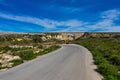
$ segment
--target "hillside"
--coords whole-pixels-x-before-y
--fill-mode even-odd
[[[93,63],[97,64],[98,68],[99,69],[95,71],[97,71],[103,75],[104,76],[104,80],[120,80],[120,33],[85,33],[84,36],[83,36],[75,41],[73,42],[75,43],[83,46],[90,50],[92,53],[94,58],[92,58],[96,61]]]
[[[117,33],[113,32],[107,32],[109,33],[105,32],[101,33],[103,32],[98,33],[92,32],[94,33],[87,32],[86,31],[82,37],[83,38],[120,38],[120,32]]]

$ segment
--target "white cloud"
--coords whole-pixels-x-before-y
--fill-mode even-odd
[[[119,15],[120,15],[120,11],[115,9],[111,10],[109,10],[102,13],[102,18],[105,19],[110,19],[114,20],[118,19]]]
[[[92,30],[107,31],[105,32],[110,31],[112,31],[113,29],[114,33],[116,29],[116,33],[118,31],[120,31],[119,27],[120,27],[119,25],[118,27],[115,22],[115,21],[119,19],[120,15],[120,11],[118,10],[110,10],[106,11],[102,13],[101,14],[100,16],[102,19],[93,24],[88,25],[86,26],[90,28],[87,29]],[[119,30],[117,30],[118,28]]]
[[[6,14],[0,13],[0,17],[3,18],[17,21],[25,22],[34,24],[42,26],[46,28],[54,28],[60,26],[66,26],[71,27],[76,26],[74,27],[81,26],[82,22],[78,20],[74,20],[62,21],[58,21],[47,19],[42,19],[33,17],[25,16],[19,16],[8,14]]]
[[[115,23],[116,20],[119,20],[120,15],[120,11],[119,10],[115,10],[116,9],[112,10],[109,10],[101,13],[101,15],[97,17],[101,17],[100,20],[98,20],[94,22],[85,22],[81,20],[72,19],[64,21],[59,21],[48,19],[44,18],[46,19],[44,19],[34,17],[26,16],[15,16],[17,15],[6,14],[0,13],[0,17],[7,19],[18,21],[30,23],[38,25],[45,27],[45,29],[46,29],[51,31],[56,29],[57,31],[63,31],[61,32],[70,31],[79,31],[83,32],[90,31],[105,31],[103,32],[107,31],[106,32],[110,31],[117,32],[117,31],[120,32],[120,26]],[[66,28],[63,29],[63,27],[61,30],[60,28],[61,26]],[[59,30],[58,29],[59,27]]]
[[[108,28],[107,27],[106,32],[120,32],[120,26],[113,26]]]
[[[83,25],[84,23],[82,21],[76,20],[67,20],[69,21],[64,21],[60,22],[61,27],[62,25],[72,27],[79,27]]]
[[[119,20],[120,12],[119,10],[110,10],[106,11],[102,13],[101,14],[99,17],[103,18],[93,23],[91,22],[83,22],[82,21],[81,26],[74,27],[70,27],[63,30],[59,30],[62,31],[80,31],[84,32],[89,31],[97,31],[101,32],[99,31],[106,32],[120,32],[120,26],[116,25],[115,22],[118,18]]]

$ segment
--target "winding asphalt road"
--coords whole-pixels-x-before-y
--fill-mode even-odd
[[[90,52],[85,48],[81,46],[73,44],[69,44],[67,45],[63,45],[63,47],[58,50],[55,51],[43,56],[38,57],[38,58],[31,61],[27,62],[15,67],[3,72],[0,72],[0,80],[101,80],[100,75],[93,69],[96,69],[96,67],[93,63],[92,56]]]

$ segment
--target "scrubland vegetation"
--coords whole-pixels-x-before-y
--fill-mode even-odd
[[[75,43],[83,46],[90,50],[93,55],[93,59],[95,60],[95,63],[98,67],[97,71],[104,77],[103,80],[120,80],[120,34],[118,33],[85,33],[83,36],[78,39],[74,41],[63,41],[58,39],[52,38],[51,39],[43,37],[40,35],[28,35],[30,34],[22,35],[10,35],[0,36],[0,69],[2,69],[7,68],[7,69],[15,66],[37,57],[48,53],[59,48],[60,48],[59,44],[68,43]],[[8,57],[11,57],[15,59],[8,59]],[[3,56],[9,56],[4,58]],[[5,63],[10,63],[8,64],[3,64]],[[55,35],[57,34],[52,34]]]
[[[33,59],[39,56],[46,54],[55,50],[59,48],[61,47],[57,44],[56,45],[56,41],[57,41],[59,40],[54,40],[54,41],[50,39],[51,40],[44,41],[41,39],[41,35],[24,35],[20,34],[22,35],[8,35],[0,36],[0,69],[7,69],[18,65],[25,62]]]
[[[75,41],[75,43],[82,45],[88,49],[90,50],[93,55],[95,62],[95,63],[98,67],[98,70],[97,71],[102,74],[104,78],[103,80],[120,80],[120,37],[115,37],[117,38],[82,38]]]

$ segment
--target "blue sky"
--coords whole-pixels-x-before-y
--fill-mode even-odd
[[[0,32],[120,32],[120,0],[0,0]]]

